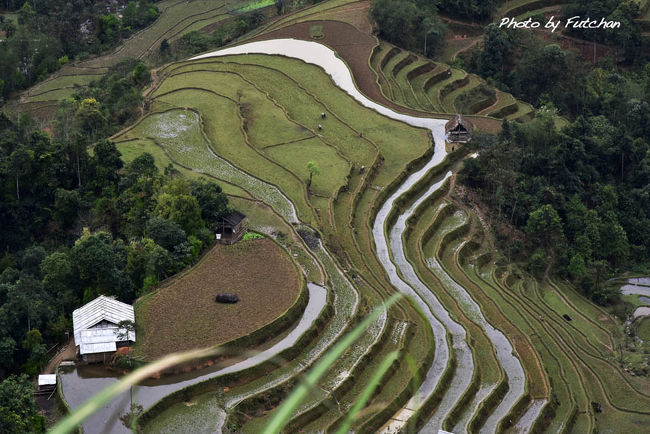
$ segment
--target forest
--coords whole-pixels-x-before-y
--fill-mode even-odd
[[[4,40],[0,45],[0,98],[7,97],[14,91],[24,89],[41,80],[60,68],[64,64],[74,59],[83,59],[93,54],[97,54],[117,45],[119,41],[154,21],[158,15],[158,9],[153,2],[131,0],[121,9],[108,6],[112,3],[86,0],[76,0],[64,2],[52,0],[34,2],[18,0],[4,2],[3,9],[14,12],[18,18],[15,22],[0,14],[0,39]]]
[[[37,375],[49,348],[66,338],[65,331],[71,328],[71,314],[74,309],[101,294],[113,295],[128,304],[150,287],[196,262],[199,256],[213,241],[212,224],[230,210],[227,197],[216,183],[203,180],[186,180],[172,166],[159,170],[150,154],[143,154],[124,167],[120,153],[107,137],[139,113],[142,87],[149,81],[149,71],[142,62],[126,60],[112,67],[109,73],[71,98],[60,101],[51,135],[37,130],[32,119],[25,115],[13,120],[0,113],[0,245],[4,246],[0,259],[0,377],[6,378],[0,386],[0,395],[29,391],[23,415],[1,414],[3,426],[14,426],[16,432],[40,431],[44,427],[31,398],[31,382],[24,377],[6,377],[21,373],[31,376]]]

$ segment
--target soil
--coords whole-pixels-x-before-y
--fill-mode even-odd
[[[42,374],[51,374],[55,373],[56,367],[64,360],[74,360],[76,357],[76,347],[73,336],[71,336],[68,342],[64,345],[62,349],[56,353],[54,357],[52,357],[44,369],[43,368]]]
[[[232,246],[216,245],[195,268],[148,298],[141,301],[142,305],[136,307],[136,321],[141,329],[134,350],[135,354],[149,360],[169,353],[218,345],[250,333],[269,323],[281,315],[295,302],[300,290],[300,277],[292,262],[281,248],[268,238],[238,242]],[[215,296],[222,292],[234,293],[240,298],[237,304],[221,304],[215,302]]]

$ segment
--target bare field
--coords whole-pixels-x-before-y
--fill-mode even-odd
[[[240,241],[232,246],[216,245],[195,268],[175,281],[136,303],[136,317],[141,328],[134,351],[137,356],[150,360],[172,352],[219,345],[250,333],[269,323],[285,312],[295,302],[300,290],[300,278],[294,265],[281,248],[269,239]],[[235,304],[220,304],[215,302],[215,295],[223,292],[236,293],[241,301]]]

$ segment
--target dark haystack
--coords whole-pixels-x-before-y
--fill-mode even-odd
[[[238,296],[234,294],[230,293],[221,293],[223,294],[218,294],[216,297],[216,302],[221,303],[237,303],[239,300]]]
[[[568,321],[572,321],[572,319],[569,315],[565,314],[563,314],[563,318]]]

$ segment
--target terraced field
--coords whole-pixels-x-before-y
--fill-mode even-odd
[[[170,42],[180,38],[183,34],[209,26],[234,16],[232,12],[255,2],[244,0],[163,0],[156,4],[160,12],[158,19],[151,25],[135,33],[111,52],[94,58],[65,65],[56,73],[46,80],[32,87],[23,95],[22,100],[26,102],[55,101],[72,95],[76,86],[83,86],[99,78],[106,72],[108,68],[121,60],[132,58],[145,60],[156,54],[161,41],[165,38]]]
[[[505,118],[522,122],[534,118],[534,109],[530,105],[514,99],[511,95],[489,86],[479,77],[448,65],[421,58],[413,54],[382,41],[373,50],[370,60],[370,65],[376,74],[378,83],[384,95],[389,99],[402,106],[431,113],[461,113],[467,115],[487,116],[500,119]]]
[[[379,317],[330,369],[292,417],[287,430],[328,431],[336,429],[383,357],[396,349],[401,354],[353,427],[354,431],[392,431],[409,426],[429,433],[441,428],[455,432],[535,431],[576,432],[639,427],[650,421],[647,383],[627,377],[616,362],[616,345],[621,325],[561,282],[538,282],[502,261],[473,212],[453,199],[454,172],[462,153],[444,154],[444,121],[403,115],[364,99],[336,62],[314,48],[290,50],[292,44],[269,41],[221,52],[218,57],[209,56],[168,66],[158,87],[152,93],[153,112],[116,138],[119,148],[133,155],[138,149],[159,149],[157,157],[236,186],[241,208],[251,214],[254,227],[285,243],[290,251],[302,252],[297,260],[311,275],[320,280],[310,261],[325,274],[331,308],[300,346],[284,349],[281,361],[263,362],[264,370],[250,366],[236,376],[215,373],[159,400],[143,398],[142,430],[155,433],[171,429],[218,430],[222,427],[235,427],[242,432],[259,432],[299,377],[368,310],[397,290],[411,297]],[[304,251],[298,231],[308,231],[318,230],[321,241]],[[307,160],[315,160],[322,170],[308,189]],[[410,70],[423,66],[404,59],[394,80],[404,80]],[[293,58],[300,53],[313,52],[306,60],[330,72]],[[601,404],[603,413],[596,413],[592,401]],[[253,54],[256,50],[285,56]],[[288,232],[278,239],[278,229]]]
[[[357,88],[346,64],[323,44],[288,39],[252,42],[163,67],[150,97],[151,112],[114,138],[127,161],[142,151],[152,152],[161,168],[171,163],[190,176],[207,176],[223,184],[234,205],[248,215],[252,228],[273,238],[292,254],[308,281],[326,286],[327,294],[310,285],[310,304],[318,297],[324,307],[307,311],[301,321],[305,328],[286,330],[285,345],[268,348],[227,368],[189,374],[182,381],[136,387],[131,397],[144,410],[137,420],[142,431],[260,432],[298,381],[345,334],[396,291],[408,296],[376,318],[351,347],[338,358],[291,416],[286,432],[335,432],[386,356],[397,350],[398,355],[351,429],[355,432],[437,431],[468,432],[639,432],[650,423],[650,385],[646,379],[628,375],[617,358],[624,330],[620,321],[586,300],[563,281],[535,279],[502,258],[475,212],[455,198],[455,173],[467,151],[445,152],[444,118],[407,115],[371,100]],[[384,95],[399,105],[422,113],[455,112],[462,106],[478,115],[523,120],[533,115],[533,110],[503,92],[484,89],[482,80],[446,65],[430,62],[382,42],[368,59]],[[278,20],[268,27],[277,30],[357,3],[334,0]],[[310,181],[307,163],[314,162],[320,170]],[[128,405],[120,410],[123,416],[132,410]]]

